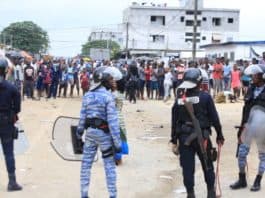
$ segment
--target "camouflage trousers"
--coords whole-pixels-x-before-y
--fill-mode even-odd
[[[110,135],[105,133],[101,130],[93,129],[91,129],[87,131],[85,139],[85,143],[83,149],[83,156],[81,168],[81,196],[83,197],[87,197],[89,192],[89,188],[91,172],[91,169],[98,147],[100,148],[101,152],[103,151],[109,150],[112,146],[112,139]],[[103,159],[105,172],[106,177],[109,196],[114,198],[117,196],[116,181],[116,167],[113,155]]]
[[[250,146],[249,146],[246,144],[241,144],[239,148],[238,159],[238,165],[240,170],[244,170],[246,166],[247,160],[247,156],[250,150]],[[265,153],[259,151],[259,158],[260,162],[259,163],[259,167],[258,174],[262,174],[261,175],[265,172]]]

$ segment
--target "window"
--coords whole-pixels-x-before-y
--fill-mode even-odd
[[[207,18],[205,17],[202,18],[203,21],[207,21]]]
[[[165,16],[151,16],[150,18],[151,24],[161,25],[165,25]]]
[[[212,21],[213,26],[221,26],[221,18],[213,18]]]
[[[192,20],[186,20],[186,26],[193,26],[194,25],[194,21]],[[197,21],[197,26],[201,26],[201,21]]]
[[[184,16],[181,16],[180,19],[181,22],[184,22],[185,18]]]
[[[186,26],[193,26],[194,23],[193,20],[186,20]]]
[[[228,18],[228,23],[233,23],[234,21],[234,19],[232,18]]]
[[[228,53],[226,51],[224,54],[224,58],[227,59],[228,59]]]
[[[152,42],[155,43],[164,43],[165,41],[165,36],[163,35],[151,35]]]
[[[186,15],[194,15],[194,11],[192,10],[187,10],[186,13]],[[197,11],[197,14],[200,15],[201,15],[202,12],[201,11]]]
[[[185,39],[185,42],[193,42],[193,39]],[[196,42],[199,43],[200,41],[200,39],[196,39]]]
[[[230,61],[234,61],[235,59],[235,52],[230,52]]]
[[[185,36],[193,36],[193,33],[191,32],[187,32],[186,31]],[[196,36],[200,37],[200,33],[196,33]]]
[[[206,40],[206,36],[204,36],[203,35],[202,40]]]

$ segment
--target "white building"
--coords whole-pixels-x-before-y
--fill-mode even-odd
[[[120,25],[115,26],[117,27],[109,28],[93,28],[90,34],[89,39],[90,41],[99,40],[115,41],[116,42],[122,47],[124,44],[123,31],[122,33],[123,27]],[[106,48],[108,47],[107,45]]]
[[[246,60],[250,60],[253,58],[257,58],[261,57],[263,52],[265,52],[265,41],[231,41],[233,42],[228,42],[216,44],[212,44],[201,46],[201,48],[205,50],[205,53],[207,57],[212,58],[220,57],[224,57],[232,62],[234,62],[241,59]]]
[[[169,7],[165,4],[161,5],[155,5],[134,3],[123,11],[123,48],[126,48],[126,41],[128,41],[128,48],[133,55],[148,54],[154,54],[159,56],[170,55],[191,56],[192,43],[193,39],[194,7],[194,0],[180,0],[180,7]],[[240,11],[236,9],[227,9],[205,8],[203,6],[203,0],[198,0],[198,21],[197,36],[196,40],[198,49],[202,45],[213,43],[218,43],[232,41],[237,37],[239,30],[239,19]]]

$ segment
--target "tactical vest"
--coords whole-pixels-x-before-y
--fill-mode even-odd
[[[200,100],[198,104],[193,104],[194,112],[194,113],[196,117],[199,121],[200,125],[202,129],[207,129],[211,127],[211,124],[208,117],[207,105],[208,101],[203,101],[202,97],[201,96],[202,92],[197,92],[197,95],[195,92],[194,94],[192,93],[188,96],[186,97],[197,96],[195,95],[199,96]],[[181,125],[186,123],[190,123],[192,122],[189,114],[185,106],[183,105],[179,105],[178,103],[177,110],[178,114],[177,117],[176,115],[177,119],[176,121],[178,125]],[[181,95],[177,98],[181,98],[183,96]]]
[[[254,99],[254,96],[255,86],[252,85],[248,90],[248,91],[245,97],[245,104],[243,112],[243,115],[242,124],[246,123],[248,119],[251,109],[253,106],[257,105],[261,106],[265,108],[265,89],[263,89],[261,93]]]

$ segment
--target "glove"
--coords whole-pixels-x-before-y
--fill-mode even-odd
[[[225,140],[222,134],[223,133],[221,133],[217,135],[216,142],[218,145],[223,145]]]
[[[172,144],[172,151],[175,155],[179,155],[179,148],[178,144]]]
[[[76,135],[77,139],[81,140],[84,132],[85,131],[79,128],[77,128],[76,133]]]

